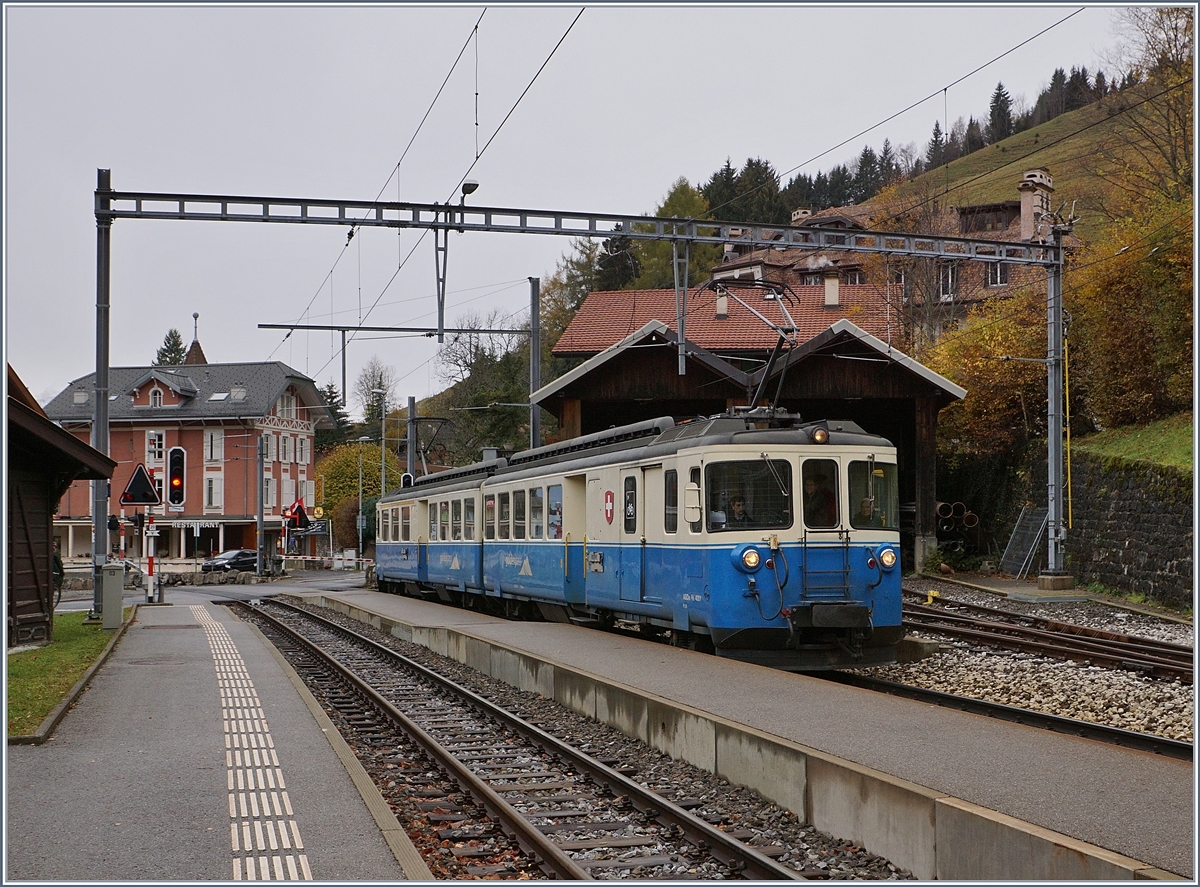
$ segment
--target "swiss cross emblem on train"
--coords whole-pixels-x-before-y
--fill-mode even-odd
[[[610,490],[605,492],[604,511],[606,521],[611,524],[614,518],[615,504],[615,499],[614,492]]]

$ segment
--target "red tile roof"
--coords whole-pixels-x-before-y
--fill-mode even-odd
[[[552,351],[559,356],[597,354],[653,320],[658,320],[676,330],[675,290],[671,289],[592,292],[585,300]],[[787,300],[787,309],[798,329],[797,340],[802,343],[823,332],[840,319],[846,319],[884,341],[898,342],[901,327],[894,306],[890,309],[878,287],[872,284],[840,285],[838,306],[826,308],[823,286],[793,286],[799,304]],[[715,353],[771,350],[779,335],[731,296],[728,300],[728,318],[716,318],[716,294],[710,289],[693,289],[687,298],[686,339]],[[774,324],[788,326],[777,302],[765,300],[759,290],[738,290],[738,296]]]

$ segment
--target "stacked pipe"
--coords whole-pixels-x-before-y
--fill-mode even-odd
[[[950,503],[946,502],[937,502],[936,507],[936,513],[938,520],[938,531],[948,533],[961,529],[972,529],[978,526],[980,518],[973,512],[968,510],[963,502]]]

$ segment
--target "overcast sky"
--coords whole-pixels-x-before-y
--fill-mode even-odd
[[[5,5],[5,357],[42,403],[95,367],[96,169],[109,167],[116,190],[367,200],[445,201],[491,139],[469,176],[481,184],[469,201],[475,205],[611,213],[651,213],[680,175],[700,186],[729,158],[735,167],[760,156],[788,179],[855,159],[865,145],[925,145],[935,121],[985,115],[998,80],[1020,104],[1032,104],[1055,68],[1086,65],[1091,73],[1115,39],[1109,7],[1050,6],[683,6],[590,7],[562,6],[173,7],[41,6]],[[281,360],[323,384],[342,380],[337,334],[259,330],[258,323],[434,325],[436,281],[432,235],[363,229],[346,250],[346,228],[226,222],[118,220],[112,229],[111,366],[148,365],[172,326],[190,343],[197,311],[200,341],[210,363]],[[528,315],[529,277],[548,277],[570,240],[554,236],[471,233],[448,238],[447,326],[498,309],[514,324]],[[346,347],[349,384],[372,355],[396,369],[399,400],[441,390],[433,340],[359,335]],[[941,89],[1076,11],[1083,11],[948,90]],[[938,97],[829,153],[838,144],[934,92]],[[420,131],[421,121],[464,45],[466,50]]]

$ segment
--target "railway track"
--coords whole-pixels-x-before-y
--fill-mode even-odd
[[[1055,658],[1083,662],[1107,668],[1134,671],[1154,678],[1192,684],[1194,650],[1189,647],[1107,631],[941,598],[937,605],[915,603],[910,599],[923,596],[906,591],[902,614],[906,628],[941,634],[988,645]]]
[[[783,848],[754,848],[647,789],[599,759],[593,758],[396,652],[331,621],[278,601],[257,606],[237,605],[276,644],[327,707],[363,741],[385,753],[398,783],[406,780],[408,804],[421,814],[436,833],[435,862],[448,876],[485,877],[489,879],[567,878],[572,880],[635,878],[651,880],[687,878],[700,860],[717,866],[715,877],[760,880],[805,879],[801,873],[775,862],[768,854]],[[449,848],[458,866],[444,867],[445,849]]]

